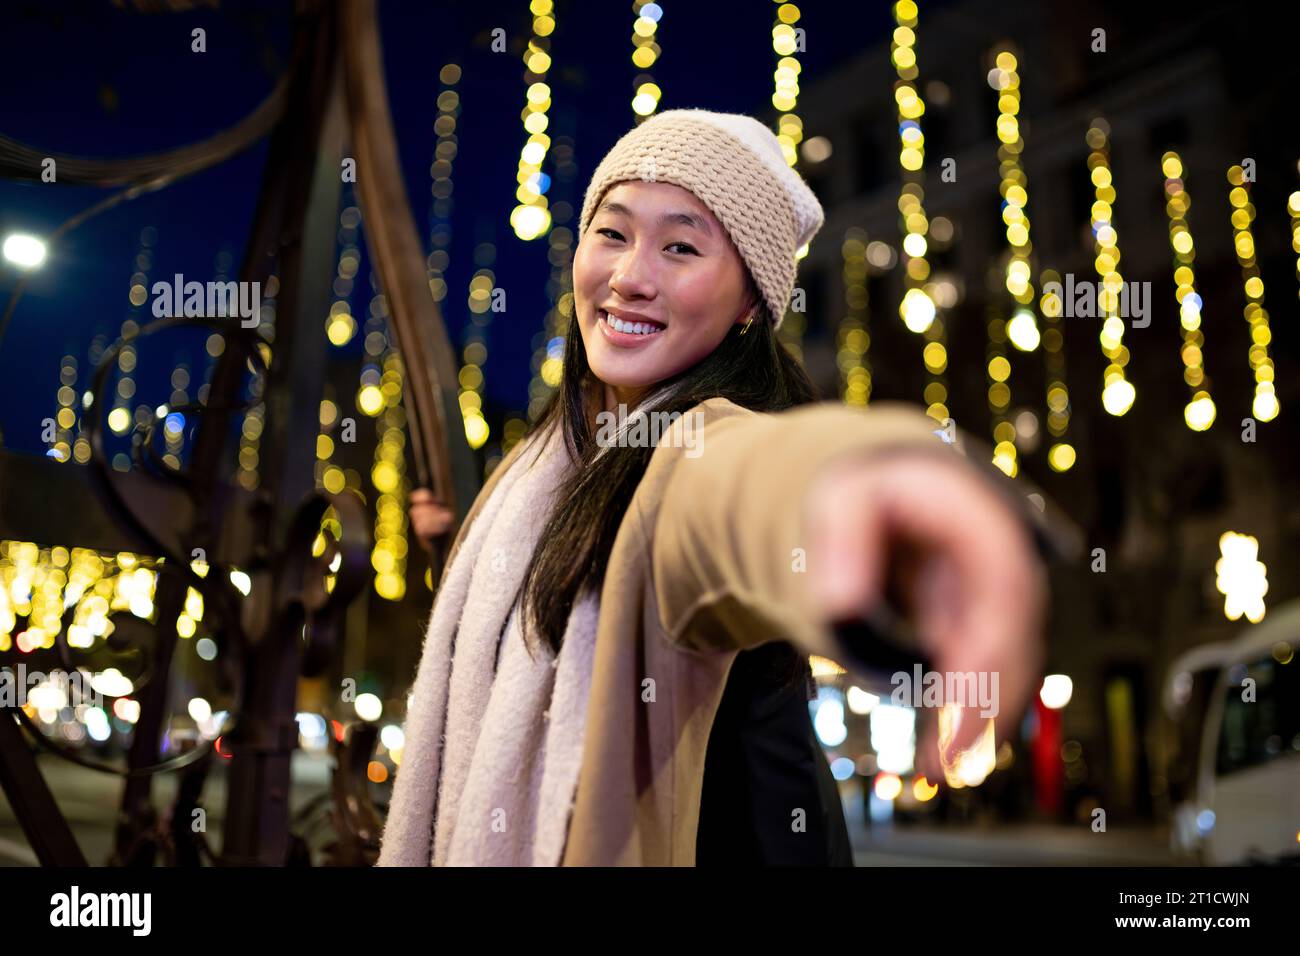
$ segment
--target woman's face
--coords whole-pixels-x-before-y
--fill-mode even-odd
[[[753,303],[748,297],[745,264],[718,219],[690,191],[670,183],[632,181],[617,184],[606,192],[577,248],[573,268],[575,306],[588,362],[595,376],[612,389],[616,398],[631,405],[652,386],[694,365],[717,348],[733,323],[746,321]]]

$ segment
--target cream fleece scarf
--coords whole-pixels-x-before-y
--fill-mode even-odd
[[[408,707],[403,752],[381,845],[378,866],[560,865],[580,767],[598,615],[598,598],[590,595],[572,608],[558,659],[548,647],[534,648],[532,660],[522,638],[516,596],[563,475],[573,466],[559,426],[534,436],[500,481],[472,524],[449,569],[433,609]]]

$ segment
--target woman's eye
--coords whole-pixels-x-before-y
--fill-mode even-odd
[[[677,248],[682,250],[676,254],[695,255],[700,255],[692,246],[684,242],[676,242],[664,247],[670,250]],[[616,241],[622,241],[624,237],[619,233],[611,228],[607,227],[603,227],[595,230],[597,234],[605,236]]]

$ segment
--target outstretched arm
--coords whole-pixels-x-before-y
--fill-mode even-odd
[[[872,611],[888,592],[900,594],[924,652],[938,672],[995,672],[998,676],[997,737],[1007,736],[1036,685],[1042,661],[1041,630],[1047,588],[1027,527],[988,478],[934,435],[935,423],[913,406],[883,403],[866,410],[824,402],[772,415],[732,415],[706,426],[699,456],[676,461],[655,523],[652,550],[660,617],[671,640],[692,650],[742,649],[774,639],[789,639],[806,652],[830,657],[850,668],[862,655],[838,644],[834,624]],[[964,713],[952,749],[966,749],[982,726],[975,707]],[[938,778],[932,729],[917,752],[927,778]]]

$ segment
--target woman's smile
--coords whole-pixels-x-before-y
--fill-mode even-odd
[[[650,340],[665,330],[667,326],[634,313],[609,312],[603,309],[597,309],[597,324],[611,345],[621,348],[635,348],[645,344]]]

